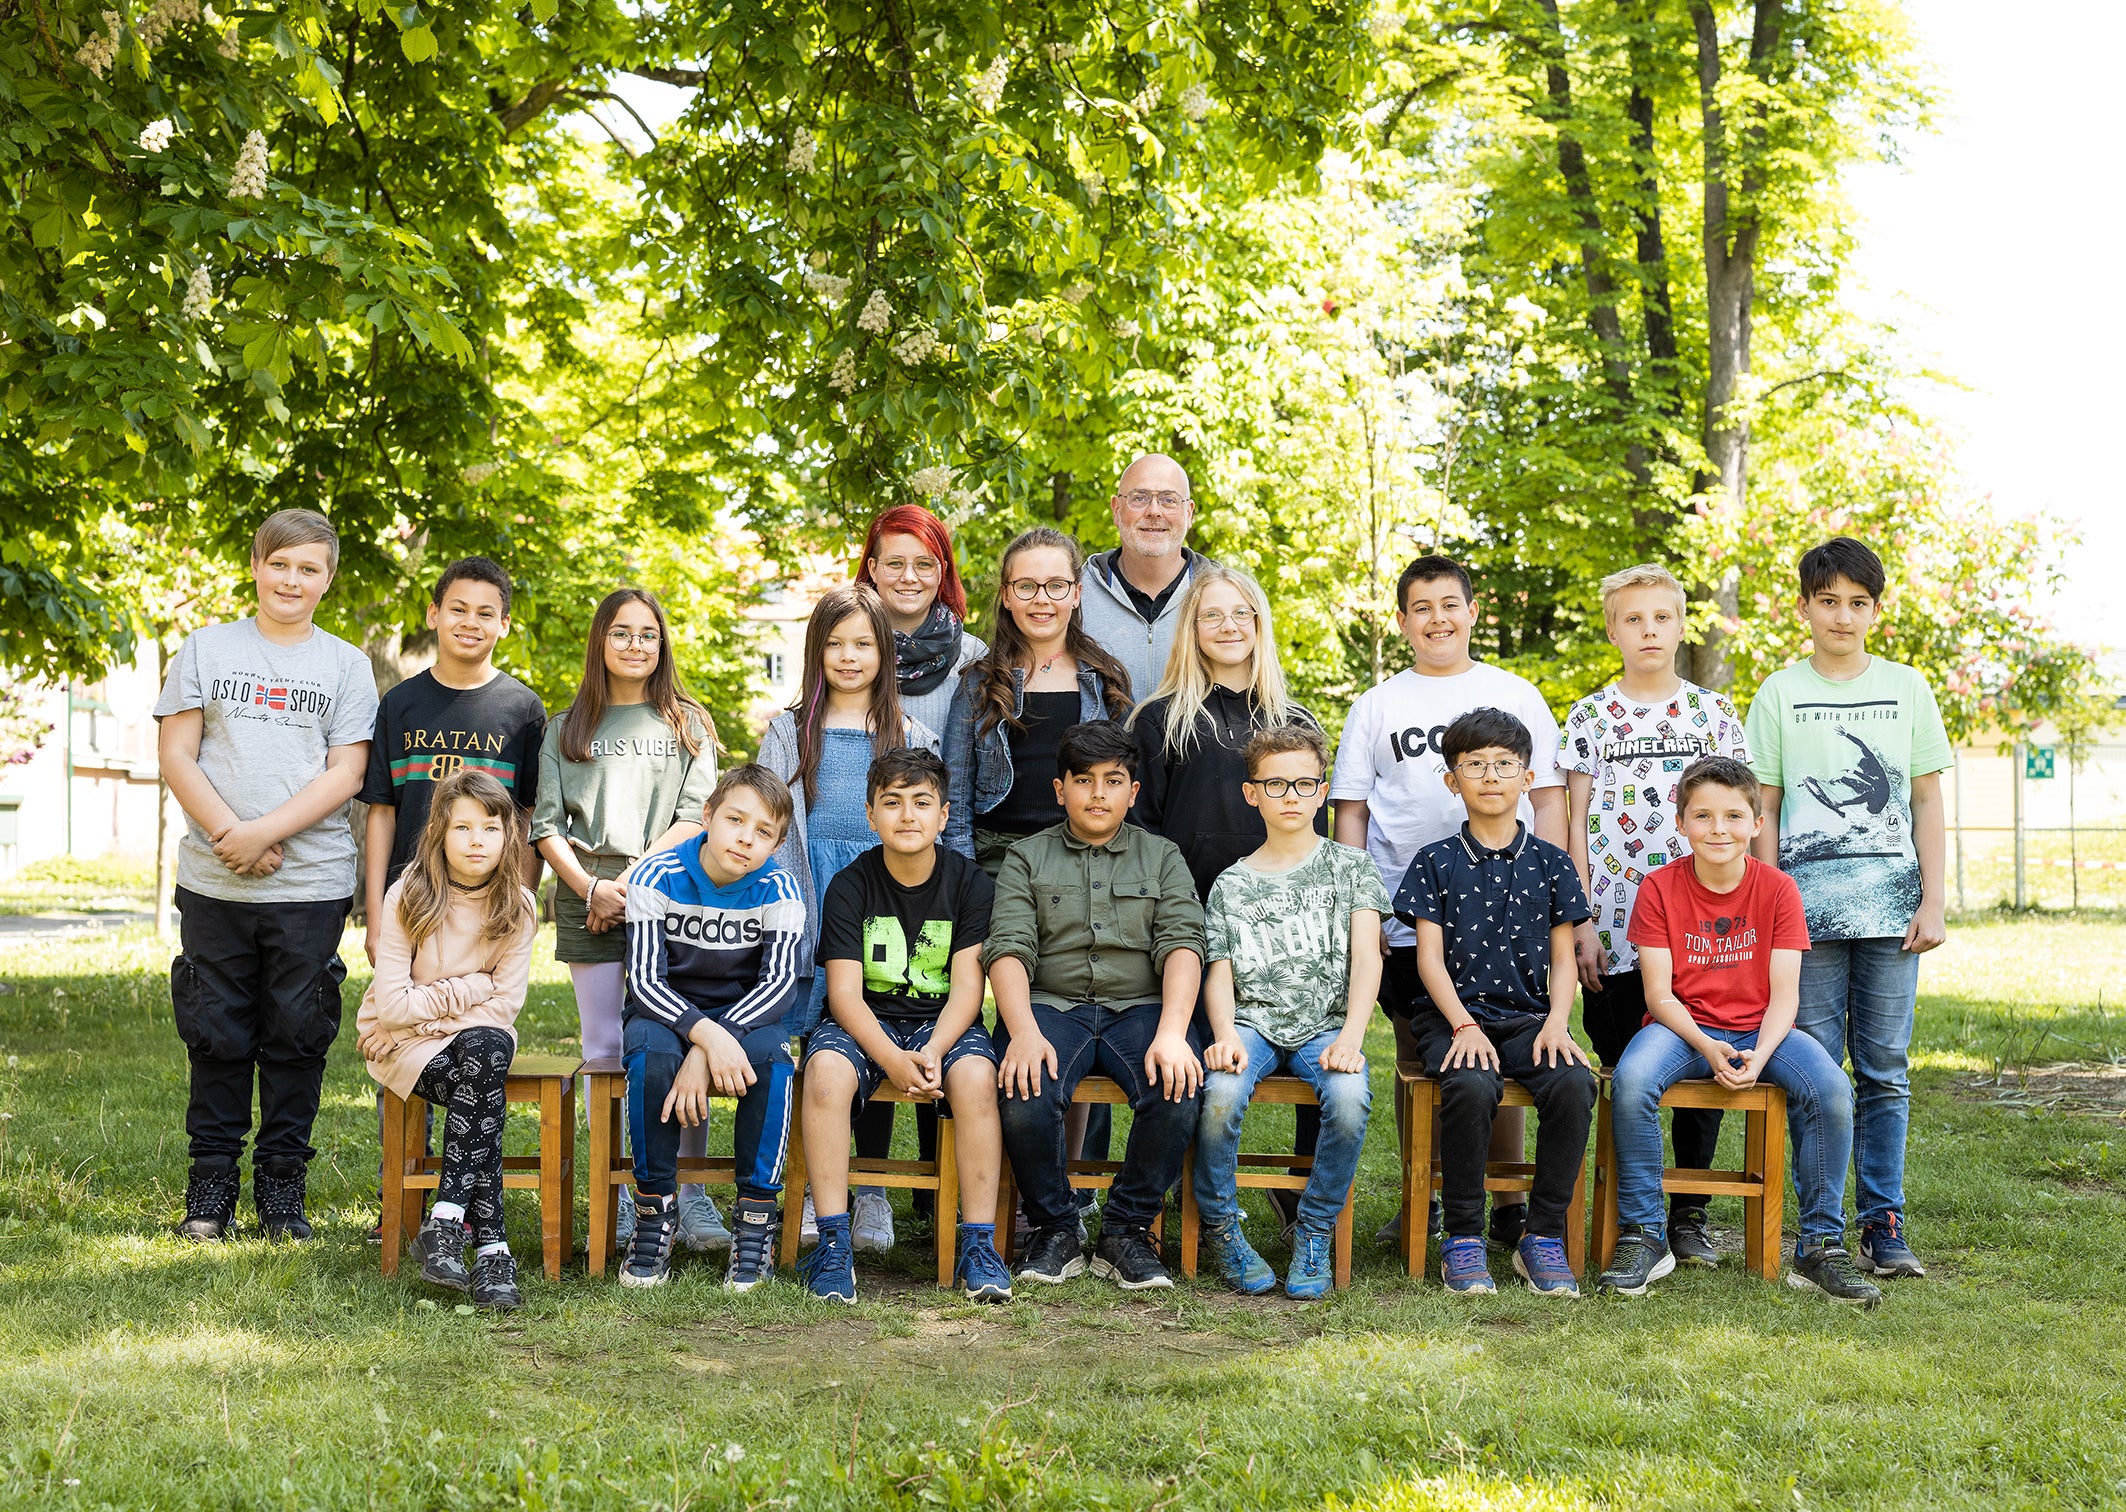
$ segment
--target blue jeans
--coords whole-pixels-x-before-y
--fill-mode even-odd
[[[627,1118],[633,1146],[635,1184],[640,1194],[666,1196],[676,1193],[681,1124],[658,1116],[690,1046],[661,1021],[639,1015],[629,1017],[624,1024],[623,1058],[628,1084]],[[782,1025],[772,1022],[737,1035],[757,1079],[739,1100],[733,1129],[737,1192],[742,1197],[771,1200],[779,1194],[790,1118],[790,1084],[794,1068]]]
[[[1842,1242],[1845,1227],[1842,1204],[1853,1130],[1853,1096],[1844,1072],[1812,1038],[1792,1031],[1782,1039],[1761,1071],[1761,1080],[1786,1092],[1794,1181],[1800,1205],[1800,1228],[1803,1246]],[[1643,1027],[1626,1048],[1613,1072],[1612,1095],[1620,1220],[1665,1237],[1662,1191],[1662,1135],[1658,1109],[1661,1094],[1680,1081],[1710,1079],[1709,1062],[1666,1026],[1656,1023]],[[1754,1048],[1758,1035],[1708,1030],[1741,1051]],[[1780,1173],[1765,1172],[1767,1181],[1780,1180]]]
[[[1856,1169],[1858,1219],[1863,1228],[1904,1212],[1904,1174],[1910,1098],[1908,1053],[1914,1025],[1919,956],[1903,949],[1900,937],[1817,942],[1801,956],[1797,1028],[1809,1034],[1838,1065],[1849,1054],[1853,1071],[1856,1104],[1853,1158]]]
[[[1292,1049],[1278,1047],[1246,1025],[1237,1025],[1236,1036],[1247,1052],[1247,1066],[1239,1073],[1208,1071],[1202,1090],[1193,1175],[1196,1198],[1205,1226],[1218,1227],[1239,1217],[1235,1178],[1244,1116],[1256,1086],[1267,1076],[1283,1072],[1300,1077],[1313,1089],[1322,1107],[1321,1129],[1307,1183],[1298,1203],[1299,1223],[1320,1230],[1332,1229],[1345,1203],[1359,1162],[1372,1099],[1366,1074],[1323,1070],[1318,1059],[1338,1036],[1332,1029]]]

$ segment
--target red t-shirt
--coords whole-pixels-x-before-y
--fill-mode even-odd
[[[1713,892],[1699,881],[1692,859],[1688,855],[1652,872],[1640,888],[1627,935],[1633,945],[1671,951],[1673,993],[1700,1026],[1745,1034],[1759,1029],[1768,1007],[1770,954],[1773,949],[1810,949],[1802,901],[1796,882],[1777,868],[1749,858],[1740,885],[1729,893]]]

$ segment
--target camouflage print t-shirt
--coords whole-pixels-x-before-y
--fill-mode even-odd
[[[1231,960],[1235,981],[1236,1019],[1283,1049],[1295,1048],[1342,1025],[1346,1013],[1352,912],[1364,908],[1386,916],[1391,903],[1367,852],[1324,839],[1301,865],[1276,875],[1257,872],[1244,859],[1224,871],[1213,885],[1206,912],[1208,961]]]

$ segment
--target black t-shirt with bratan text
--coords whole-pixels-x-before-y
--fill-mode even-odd
[[[931,877],[919,887],[904,887],[887,871],[883,846],[862,853],[830,881],[823,901],[817,961],[822,968],[831,960],[856,960],[862,964],[865,1003],[881,1018],[935,1020],[949,998],[952,956],[988,939],[995,885],[977,863],[940,845]]]
[[[382,697],[377,714],[365,782],[359,796],[365,803],[394,805],[397,816],[387,881],[395,881],[415,852],[426,823],[434,784],[465,767],[488,771],[510,789],[519,808],[528,812],[535,805],[539,755],[547,714],[537,695],[515,678],[500,672],[478,689],[450,689],[425,670],[397,684]]]

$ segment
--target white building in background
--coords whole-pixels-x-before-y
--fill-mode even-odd
[[[106,858],[153,862],[156,853],[159,780],[156,725],[151,713],[161,682],[154,662],[137,661],[96,680],[33,689],[31,702],[51,729],[28,763],[0,766],[0,875],[11,875],[27,864],[53,857]]]
[[[852,581],[844,558],[830,556],[809,557],[794,578],[761,588],[758,602],[747,607],[744,614],[757,628],[756,654],[760,657],[765,692],[748,710],[746,740],[753,745],[775,715],[793,703],[802,685],[802,658],[807,625],[813,606],[827,593]]]

